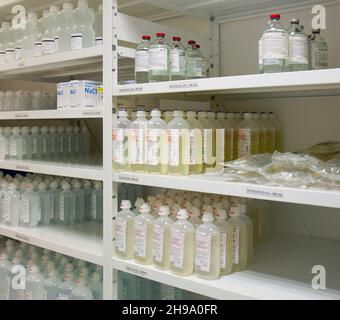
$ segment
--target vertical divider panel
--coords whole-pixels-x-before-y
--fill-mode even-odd
[[[117,51],[113,52],[114,44],[114,40],[112,35],[114,16],[117,9],[117,0],[103,0],[103,86],[104,105],[103,116],[103,167],[104,173],[103,186],[103,207],[104,211],[103,226],[103,254],[104,258],[103,271],[103,296],[104,300],[112,300],[113,296],[113,283],[112,260],[113,245],[112,240],[113,236],[112,227],[112,215],[113,211],[112,202],[112,147],[112,100],[114,75],[113,57]]]

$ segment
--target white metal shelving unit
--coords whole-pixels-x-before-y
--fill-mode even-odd
[[[145,101],[149,99],[153,103],[159,99],[191,100],[200,99],[209,100],[212,96],[226,100],[232,100],[272,98],[319,97],[340,96],[340,69],[272,74],[259,74],[219,77],[220,58],[219,53],[219,26],[222,22],[261,16],[265,12],[274,10],[285,11],[310,8],[313,4],[329,4],[337,1],[283,1],[267,0],[263,1],[251,0],[211,1],[177,0],[173,1],[155,0],[131,1],[118,1],[119,16],[123,16],[116,25],[118,40],[120,35],[129,36],[123,39],[134,44],[141,33],[156,33],[156,29],[150,30],[150,21],[158,21],[162,19],[184,16],[197,17],[210,22],[209,53],[211,78],[180,81],[140,84],[117,85],[120,68],[114,68],[114,106],[118,106],[118,101]],[[152,266],[142,266],[131,260],[123,260],[116,257],[112,258],[113,268],[142,277],[218,299],[340,299],[340,284],[337,276],[339,242],[291,235],[277,235],[256,248],[255,259],[247,271],[226,276],[214,281],[205,281],[195,276],[179,277],[168,271],[161,271]],[[180,177],[143,174],[127,172],[114,172],[112,178],[116,190],[119,183],[126,183],[154,187],[175,189],[261,199],[285,203],[303,204],[320,207],[340,208],[340,191],[265,186],[246,183],[237,183],[227,182],[223,176],[203,175]],[[330,274],[327,283],[332,285],[326,290],[314,290],[310,283],[310,274],[312,266],[317,264],[325,265]],[[125,14],[138,17],[138,31],[134,29],[134,18],[126,18],[131,25],[132,34],[126,33]],[[115,201],[113,208],[114,216],[117,212],[118,207]]]

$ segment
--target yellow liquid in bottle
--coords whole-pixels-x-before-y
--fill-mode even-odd
[[[152,239],[153,233],[153,224],[151,223],[147,223],[146,225],[145,242],[145,246],[144,251],[145,249],[145,254],[137,254],[136,251],[136,247],[135,249],[134,257],[137,262],[141,264],[147,265],[148,264],[152,264],[153,259],[152,252],[152,243],[153,237]],[[135,248],[137,244],[138,239],[135,238]]]
[[[188,276],[193,274],[194,269],[194,265],[195,243],[195,237],[194,230],[189,230],[185,231],[183,255],[183,263],[182,267],[177,267],[172,264],[171,265],[171,271],[175,274],[182,276]]]
[[[260,129],[262,130],[259,131],[259,153],[266,153],[267,149],[267,132],[268,131]]]
[[[220,272],[221,275],[226,275],[231,273],[233,268],[233,231],[232,226],[228,223],[222,222],[220,225],[218,220],[215,224],[219,226],[221,233],[221,237],[220,250],[221,254],[220,259],[220,263],[221,267]]]
[[[203,271],[196,269],[195,272],[200,278],[209,280],[216,279],[219,277],[220,271],[220,237],[216,234],[211,234],[211,246],[210,251],[211,249],[210,256],[210,270],[208,271]]]
[[[169,175],[180,176],[189,174],[189,164],[184,164],[183,161],[183,150],[184,146],[183,144],[183,140],[182,136],[179,137],[178,156],[178,161],[179,165],[177,166],[172,166],[170,161],[169,160],[168,173]],[[187,145],[186,148],[188,147]]]
[[[154,257],[153,260],[153,264],[158,268],[162,270],[166,270],[170,269],[170,244],[171,230],[171,226],[169,225],[165,225],[167,226],[163,226],[163,249],[162,262],[156,261]]]
[[[207,148],[211,148],[211,152],[212,158],[209,162],[205,164],[205,167],[206,171],[214,171],[212,170],[216,168],[216,129],[211,129],[212,131],[212,138],[210,142],[208,143]]]
[[[268,130],[266,131],[267,133],[267,152],[272,153],[275,151],[275,131],[273,130]]]
[[[230,161],[234,159],[234,131],[232,130],[227,130],[226,128],[225,133],[225,161]]]
[[[239,129],[238,132],[238,158],[250,155],[258,154],[258,132],[250,129]]]
[[[167,148],[167,145],[162,144],[162,140],[160,136],[158,136],[156,142],[147,142],[148,146],[148,150],[147,151],[149,155],[147,164],[145,167],[147,172],[151,174],[166,174],[167,172],[167,165],[162,163],[161,160],[161,156],[164,151],[164,148]],[[158,149],[158,151],[154,152],[150,151],[150,148]],[[153,146],[149,145],[153,143]],[[152,157],[151,159],[150,155],[151,153]]]
[[[115,247],[115,253],[117,257],[124,259],[133,259],[134,255],[134,222],[132,219],[128,219],[126,223],[126,249],[123,253],[123,251],[118,251],[117,247]]]
[[[275,130],[275,147],[276,151],[280,151],[280,153],[283,149],[283,142],[282,135],[281,131],[277,130]]]
[[[190,164],[189,167],[189,173],[192,174],[198,174],[203,172],[204,170],[204,168],[202,158],[202,132],[200,129],[200,139],[190,136],[190,158],[194,158],[197,160],[198,157],[196,155],[197,152],[200,152],[201,156],[199,161],[202,163],[196,164]],[[194,155],[191,154],[193,153]]]
[[[247,260],[248,252],[247,254],[248,233],[246,224],[243,222],[238,222],[232,221],[233,219],[230,221],[233,226],[233,272],[236,272],[241,271],[246,269],[247,265]]]

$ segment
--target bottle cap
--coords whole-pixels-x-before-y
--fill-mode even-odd
[[[97,180],[94,184],[94,185],[95,190],[101,190],[102,188],[102,182],[98,181]]]
[[[300,20],[296,18],[292,18],[291,20],[291,24],[300,24]]]
[[[155,109],[151,111],[151,117],[161,117],[161,111],[156,109]]]
[[[177,36],[173,36],[172,40],[175,41],[181,41],[181,37]]]
[[[46,184],[42,182],[42,183],[39,184],[38,187],[39,190],[42,191],[46,190]]]
[[[217,220],[224,220],[228,217],[227,216],[226,210],[222,209],[218,209],[216,213],[216,216]]]
[[[235,217],[240,216],[240,211],[238,206],[233,206],[230,208],[230,212],[229,213],[231,217]]]
[[[161,32],[157,32],[156,35],[158,37],[164,38],[165,37],[165,33]]]
[[[192,40],[190,40],[187,42],[189,45],[193,45],[196,44],[196,41]]]
[[[205,222],[212,222],[214,221],[214,217],[212,213],[213,212],[206,212],[203,214],[202,221]]]
[[[122,200],[120,208],[123,209],[129,209],[133,206],[131,206],[131,201],[129,200]]]
[[[147,35],[143,35],[142,39],[145,40],[150,40],[151,38],[151,36]]]
[[[243,117],[244,115],[244,119],[251,119],[252,118],[252,114],[250,113],[244,113]]]
[[[66,182],[62,185],[62,189],[65,191],[71,190],[70,189],[70,184]]]
[[[173,112],[174,117],[183,117],[184,116],[184,112],[179,110],[177,110]]]
[[[75,182],[74,180],[73,187],[75,190],[80,190],[81,186],[81,183],[77,180]]]
[[[312,32],[314,34],[320,34],[320,29],[313,29]]]
[[[140,212],[143,213],[149,213],[151,210],[150,206],[146,203],[144,203],[140,208]]]
[[[177,214],[177,219],[181,220],[185,220],[188,219],[188,211],[185,209],[180,209]]]
[[[280,14],[271,14],[270,17],[271,20],[277,19],[278,21],[281,17]]]
[[[162,216],[168,216],[169,214],[169,207],[167,206],[161,206],[159,210],[159,215]]]
[[[145,111],[140,111],[140,110],[136,112],[136,116],[139,117],[146,117],[146,115],[147,115]]]

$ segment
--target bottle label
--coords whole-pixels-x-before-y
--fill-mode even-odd
[[[190,131],[190,135],[189,139],[190,139],[189,143],[190,147],[189,152],[189,156],[190,160],[189,161],[190,165],[193,165],[202,164],[202,131],[199,129],[194,129]]]
[[[142,165],[145,164],[145,130],[143,129],[131,129],[130,131],[129,148],[129,163],[134,164],[138,164]]]
[[[54,39],[43,39],[42,42],[42,53],[45,54],[52,54],[56,52],[55,46],[55,42]]]
[[[196,269],[203,272],[208,272],[210,271],[211,261],[211,247],[212,241],[211,234],[206,233],[202,232],[196,232],[195,241],[195,269]]]
[[[64,204],[64,196],[61,194],[59,198],[59,220],[62,222],[66,221],[65,220],[65,216],[64,209],[65,211]]]
[[[134,252],[137,257],[145,258],[146,256],[146,248],[147,226],[143,222],[137,221],[135,221],[134,230]]]
[[[147,132],[147,164],[150,165],[158,165],[160,162],[160,137],[159,130],[157,129],[148,129]]]
[[[261,37],[258,43],[258,53],[259,61],[259,65],[262,65],[263,63],[263,41],[262,37]]]
[[[298,35],[293,35],[289,36],[289,61],[297,63],[308,64],[308,40],[306,36],[297,34]]]
[[[40,42],[36,42],[34,48],[34,55],[35,57],[39,57],[42,56],[42,43]]]
[[[264,60],[269,59],[288,59],[289,54],[289,50],[288,35],[284,33],[276,32],[274,33],[265,33],[263,36],[263,58]]]
[[[311,59],[312,69],[315,70],[323,69],[328,68],[328,49],[327,44],[323,43],[312,42],[311,45]]]
[[[239,258],[240,240],[240,229],[237,228],[233,228],[233,257],[232,255],[233,260],[233,264],[238,264],[239,262]]]
[[[30,202],[28,197],[24,196],[22,196],[20,202],[20,210],[19,208],[20,216],[20,224],[28,224],[30,219],[29,218],[29,212]]]
[[[75,36],[77,37],[71,36],[71,50],[79,50],[83,48],[83,37],[81,36]]]
[[[115,227],[116,225],[116,233],[115,246],[117,251],[122,252],[126,252],[127,226],[127,221],[119,217],[116,220]]]
[[[36,154],[38,152],[37,147],[37,139],[38,138],[34,137],[32,139],[32,154]]]
[[[149,58],[148,51],[142,50],[140,51],[136,51],[135,58],[135,71],[138,72],[148,72],[149,70]]]
[[[92,193],[91,198],[91,216],[94,221],[97,217],[97,198],[95,193]]]
[[[18,150],[18,144],[16,139],[12,140],[10,140],[10,156],[15,157],[18,155],[17,148]]]
[[[227,241],[227,233],[223,231],[220,234],[220,254],[221,252],[220,259],[220,266],[223,270],[224,269],[226,268],[227,258],[227,245],[226,247]]]
[[[153,259],[158,262],[161,263],[163,262],[163,256],[164,236],[164,228],[163,228],[159,225],[155,224],[153,230]]]
[[[171,64],[171,72],[174,73],[179,73],[181,69],[180,68],[180,55],[178,50],[172,50],[170,54]]]
[[[11,198],[6,192],[3,196],[2,203],[1,201],[2,207],[2,218],[4,222],[9,223],[10,221],[11,215],[10,210],[11,212]]]
[[[204,129],[203,132],[203,155],[204,163],[208,164],[212,164],[214,161],[215,160],[213,156],[213,129]]]
[[[169,166],[179,166],[180,156],[180,137],[179,130],[177,129],[169,129],[168,132],[168,152]]]
[[[189,59],[188,60],[188,67],[187,67],[189,71],[188,72],[191,78],[192,77],[199,78],[206,77],[206,69],[205,60],[204,58],[196,57],[197,58],[193,57]]]
[[[151,71],[167,71],[168,69],[168,50],[165,48],[153,48],[149,49],[149,67]]]
[[[58,293],[57,298],[57,300],[70,300],[70,299],[69,295],[65,294]]]
[[[127,144],[127,138],[125,142],[124,137],[124,129],[119,129],[117,128],[112,130],[112,140],[113,146],[112,144],[113,150],[113,161],[117,163],[122,164],[124,163],[124,145]]]
[[[251,130],[249,129],[238,129],[238,157],[243,157],[251,154]]]
[[[185,236],[185,232],[179,231],[181,230],[172,229],[171,231],[170,252],[171,252],[170,256],[171,266],[178,268],[183,268],[184,262],[184,250]]]
[[[225,159],[225,145],[226,147],[225,140],[225,129],[216,129],[216,163],[224,163]]]

